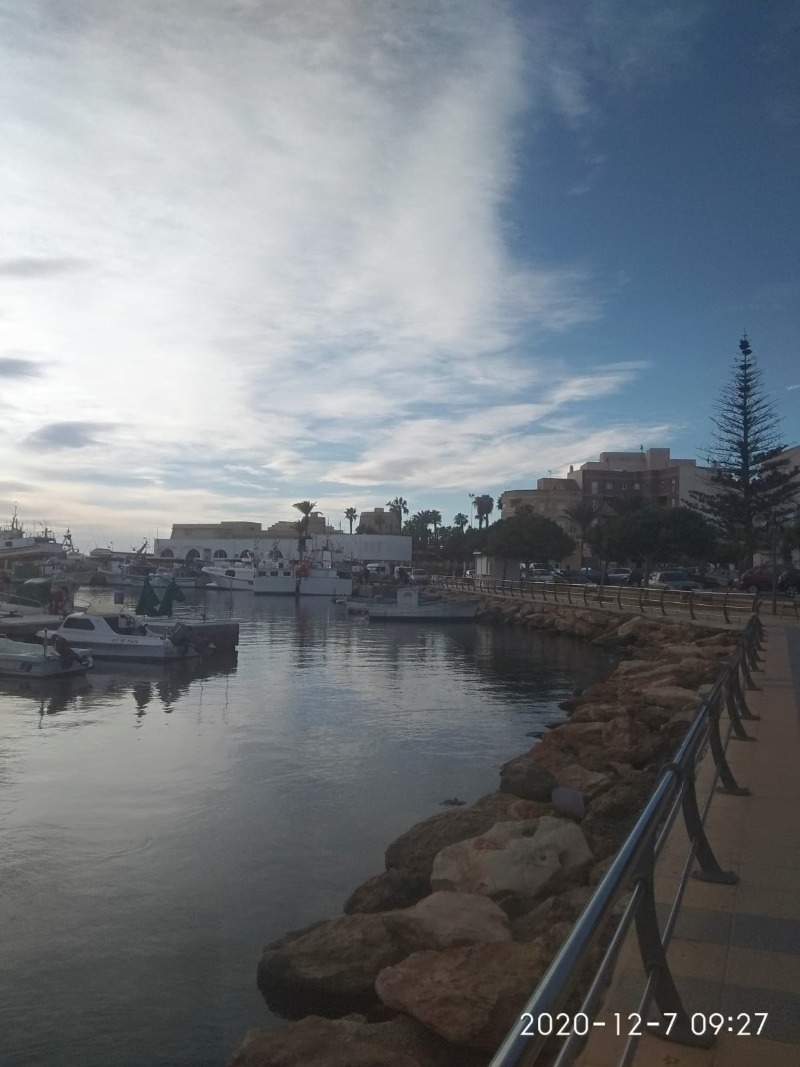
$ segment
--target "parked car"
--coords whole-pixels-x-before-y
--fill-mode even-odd
[[[554,574],[554,579],[557,583],[564,584],[594,584],[596,580],[588,574],[581,571],[569,571],[565,572],[557,571]]]
[[[429,582],[429,575],[423,568],[412,568],[409,575],[410,582],[416,584],[425,584]]]
[[[535,583],[553,583],[555,580],[555,576],[552,570],[537,567],[529,567],[525,575],[525,580]]]
[[[611,585],[617,585],[626,584],[632,573],[631,568],[627,568],[615,567],[607,571],[605,579],[605,583]]]
[[[599,584],[602,576],[600,571],[594,568],[588,567],[582,567],[578,573],[586,577],[586,579],[590,582]]]
[[[773,578],[774,572],[771,564],[764,564],[743,572],[738,583],[739,588],[749,593],[770,593],[773,588]],[[792,597],[797,596],[800,591],[800,570],[792,567],[780,572],[778,578],[778,591]]]
[[[653,589],[686,590],[696,590],[704,588],[702,581],[695,575],[688,571],[675,569],[659,571],[651,573],[648,580],[648,586]]]

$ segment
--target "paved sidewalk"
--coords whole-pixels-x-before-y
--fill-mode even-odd
[[[746,693],[750,710],[762,719],[744,723],[754,742],[730,740],[727,759],[739,784],[751,790],[751,797],[735,797],[715,793],[706,824],[707,835],[721,866],[738,874],[738,885],[715,885],[690,878],[667,957],[688,1013],[722,1012],[724,1025],[712,1048],[706,1050],[675,1044],[645,1033],[631,1062],[637,1067],[800,1067],[800,627],[768,624],[761,672],[753,676],[761,691]],[[599,1020],[607,1022],[604,1029],[596,1028],[577,1063],[582,1067],[609,1067],[617,1063],[627,1039],[616,1034],[618,1013],[623,1034],[645,983],[633,934],[622,950]],[[679,819],[657,868],[656,898],[665,915],[675,893],[689,845]],[[714,767],[707,754],[698,777],[698,799],[703,806]],[[735,1034],[750,1015],[749,1036]],[[759,1036],[754,1036],[762,1020],[756,1013],[768,1013]]]

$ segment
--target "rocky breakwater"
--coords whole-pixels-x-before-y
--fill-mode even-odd
[[[736,634],[649,619],[555,606],[498,604],[484,607],[494,620],[577,635],[618,650],[622,659],[608,678],[563,703],[570,717],[500,769],[500,789],[472,805],[438,813],[411,828],[386,849],[385,870],[356,889],[344,906],[345,915],[290,934],[265,948],[258,967],[258,984],[269,1006],[294,1022],[250,1032],[228,1062],[231,1067],[475,1067],[486,1064],[519,1013],[627,833],[705,693],[736,642]]]

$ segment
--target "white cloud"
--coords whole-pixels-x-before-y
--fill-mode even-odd
[[[27,507],[96,523],[104,506],[98,486],[139,471],[147,486],[121,485],[114,494],[118,522],[227,516],[241,509],[280,507],[318,480],[338,495],[343,485],[413,484],[433,491],[520,475],[534,446],[559,465],[535,422],[625,387],[632,367],[569,374],[542,359],[543,339],[595,320],[603,314],[602,286],[581,263],[540,264],[509,252],[508,209],[512,194],[529,179],[518,172],[519,139],[544,97],[574,123],[590,115],[586,55],[571,37],[559,45],[551,10],[532,16],[526,37],[505,4],[462,0],[434,9],[422,2],[213,2],[206,0],[75,5],[68,19],[57,1],[0,2],[6,25],[0,55],[6,88],[0,130],[3,140],[4,267],[0,264],[5,363],[18,374],[0,438],[0,468],[39,486],[46,474],[18,444],[29,435],[56,448],[60,438],[42,428],[76,421],[86,428],[80,476],[72,482],[61,467],[45,492],[28,493]],[[244,468],[251,489],[239,496],[199,487],[195,464],[205,462],[210,486],[221,468]],[[19,351],[42,353],[37,375],[21,375]],[[96,445],[91,422],[117,427]],[[576,444],[595,432],[576,420]],[[174,488],[181,463],[188,479],[183,492]],[[566,429],[551,440],[570,446]]]

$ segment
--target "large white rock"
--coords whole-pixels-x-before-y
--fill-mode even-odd
[[[505,912],[484,895],[441,891],[429,895],[413,907],[396,914],[400,921],[411,924],[415,929],[415,933],[428,945],[441,949],[481,942],[507,941],[511,939],[510,924]]]
[[[678,686],[653,686],[643,690],[642,695],[647,701],[658,707],[677,710],[681,709],[690,704],[698,705],[699,699],[697,691],[688,689]]]
[[[460,893],[478,893],[490,896],[510,892],[520,896],[532,896],[553,882],[576,875],[592,861],[593,857],[582,831],[573,821],[543,816],[536,820],[500,823],[481,836],[446,847],[435,857],[431,879],[433,889],[450,889]]]

